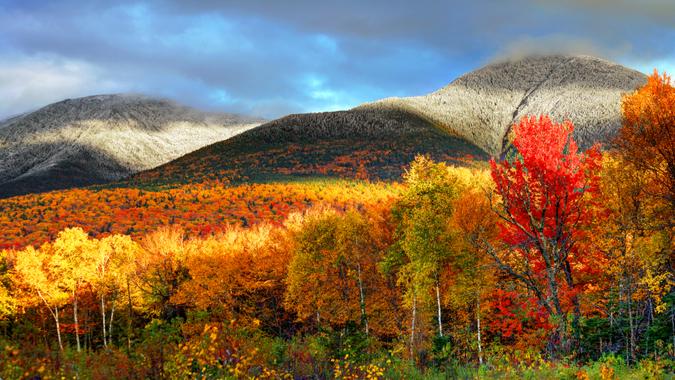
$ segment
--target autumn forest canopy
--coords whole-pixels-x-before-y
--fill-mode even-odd
[[[193,180],[167,166],[165,177],[180,176],[184,184],[141,186],[130,183],[21,196],[0,200],[0,378],[201,378],[470,378],[474,377],[657,378],[675,370],[675,261],[673,240],[675,213],[675,90],[669,76],[655,72],[644,86],[622,98],[623,125],[610,145],[579,149],[571,122],[542,115],[525,116],[512,126],[507,153],[488,162],[472,159],[468,151],[439,158],[399,151],[400,157],[414,157],[400,178],[380,182],[364,163],[377,163],[380,176],[392,177],[399,169],[375,142],[361,142],[359,155],[341,154],[332,165],[295,164],[294,156],[273,158],[285,166],[273,175],[319,173],[325,176],[252,182],[237,171],[237,181],[229,182],[201,167]],[[297,151],[312,157],[324,154],[317,148]]]

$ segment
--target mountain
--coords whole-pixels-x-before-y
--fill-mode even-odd
[[[208,146],[155,169],[135,175],[130,182],[136,185],[166,185],[215,179],[257,181],[302,176],[329,176],[352,177],[367,176],[374,179],[398,179],[407,165],[417,153],[430,154],[434,159],[464,162],[468,159],[481,160],[502,154],[509,147],[509,132],[511,125],[525,115],[551,114],[557,120],[569,119],[576,124],[575,136],[581,147],[586,148],[596,142],[605,142],[615,134],[621,123],[620,102],[622,94],[633,90],[647,81],[644,74],[604,60],[586,56],[557,56],[525,57],[520,60],[495,63],[459,77],[449,85],[429,95],[406,98],[390,98],[362,105],[347,111],[291,115],[254,128],[231,139]]]
[[[230,114],[206,113],[168,100],[128,94],[102,95],[66,100],[52,104],[33,112],[17,116],[0,122],[0,197],[115,181],[137,172],[153,168],[204,146],[230,137],[260,124],[261,120]]]
[[[608,61],[588,56],[569,56],[555,55],[527,57],[519,60],[495,63],[461,76],[447,86],[435,92],[424,96],[405,98],[389,98],[360,106],[359,109],[391,109],[404,110],[427,120],[449,133],[466,139],[492,155],[498,155],[507,148],[509,127],[526,115],[550,114],[556,120],[571,120],[575,125],[575,137],[581,148],[587,148],[596,142],[605,142],[615,134],[621,124],[620,102],[622,94],[632,91],[646,82],[646,76],[639,72]]]

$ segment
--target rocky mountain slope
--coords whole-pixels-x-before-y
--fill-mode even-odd
[[[558,120],[570,119],[576,126],[576,137],[583,149],[597,142],[604,142],[613,136],[621,124],[620,101],[622,94],[633,90],[646,81],[644,74],[604,60],[585,56],[543,56],[493,64],[464,75],[445,87],[429,95],[409,98],[390,98],[363,105],[347,111],[292,115],[267,123],[228,140],[212,145],[148,172],[140,173],[131,180],[138,185],[181,183],[215,178],[222,179],[242,178],[251,182],[290,175],[358,176],[366,173],[372,178],[398,178],[415,154],[426,153],[437,159],[463,161],[468,157],[483,159],[500,154],[508,148],[510,126],[524,115],[550,114]]]
[[[492,155],[497,155],[507,148],[509,127],[526,115],[549,114],[559,121],[569,119],[576,125],[575,137],[583,149],[597,142],[603,142],[615,134],[621,123],[620,104],[621,96],[646,82],[646,76],[639,72],[611,62],[588,56],[564,56],[556,55],[528,57],[520,60],[492,64],[460,77],[447,86],[429,95],[406,98],[390,98],[363,105],[359,109],[391,109],[404,110],[423,118],[452,134],[466,139]]]
[[[102,95],[66,100],[49,105],[34,112],[14,117],[0,122],[0,197],[114,181],[134,173],[155,167],[209,144],[226,139],[260,124],[260,120],[229,114],[206,113],[166,100],[126,94],[122,95]]]

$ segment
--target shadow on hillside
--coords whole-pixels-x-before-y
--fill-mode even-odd
[[[119,177],[107,177],[104,173],[113,173],[128,172],[120,162],[104,152],[89,146],[77,145],[64,160],[60,160],[56,165],[33,165],[24,172],[14,178],[0,184],[0,198],[6,198],[25,194],[45,192],[105,183],[120,179]],[[56,151],[61,148],[60,144],[41,144],[37,148],[51,152]],[[39,166],[38,170],[29,170]]]

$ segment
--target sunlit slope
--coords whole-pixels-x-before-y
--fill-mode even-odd
[[[571,120],[576,125],[575,138],[581,147],[586,148],[597,142],[605,142],[615,134],[621,123],[620,101],[622,95],[635,89],[646,82],[646,76],[639,72],[605,60],[587,56],[555,56],[530,57],[492,64],[461,76],[447,86],[435,92],[424,96],[404,98],[390,98],[363,105],[357,109],[380,110],[394,109],[408,111],[437,125],[449,133],[461,137],[494,155],[502,153],[508,144],[509,127],[526,115],[550,114],[556,120]]]
[[[223,140],[259,124],[259,120],[228,114],[206,113],[165,100],[127,94],[123,95],[103,95],[67,100],[49,105],[34,112],[0,122],[0,197],[108,182],[125,177],[133,173],[155,167],[211,143]]]

